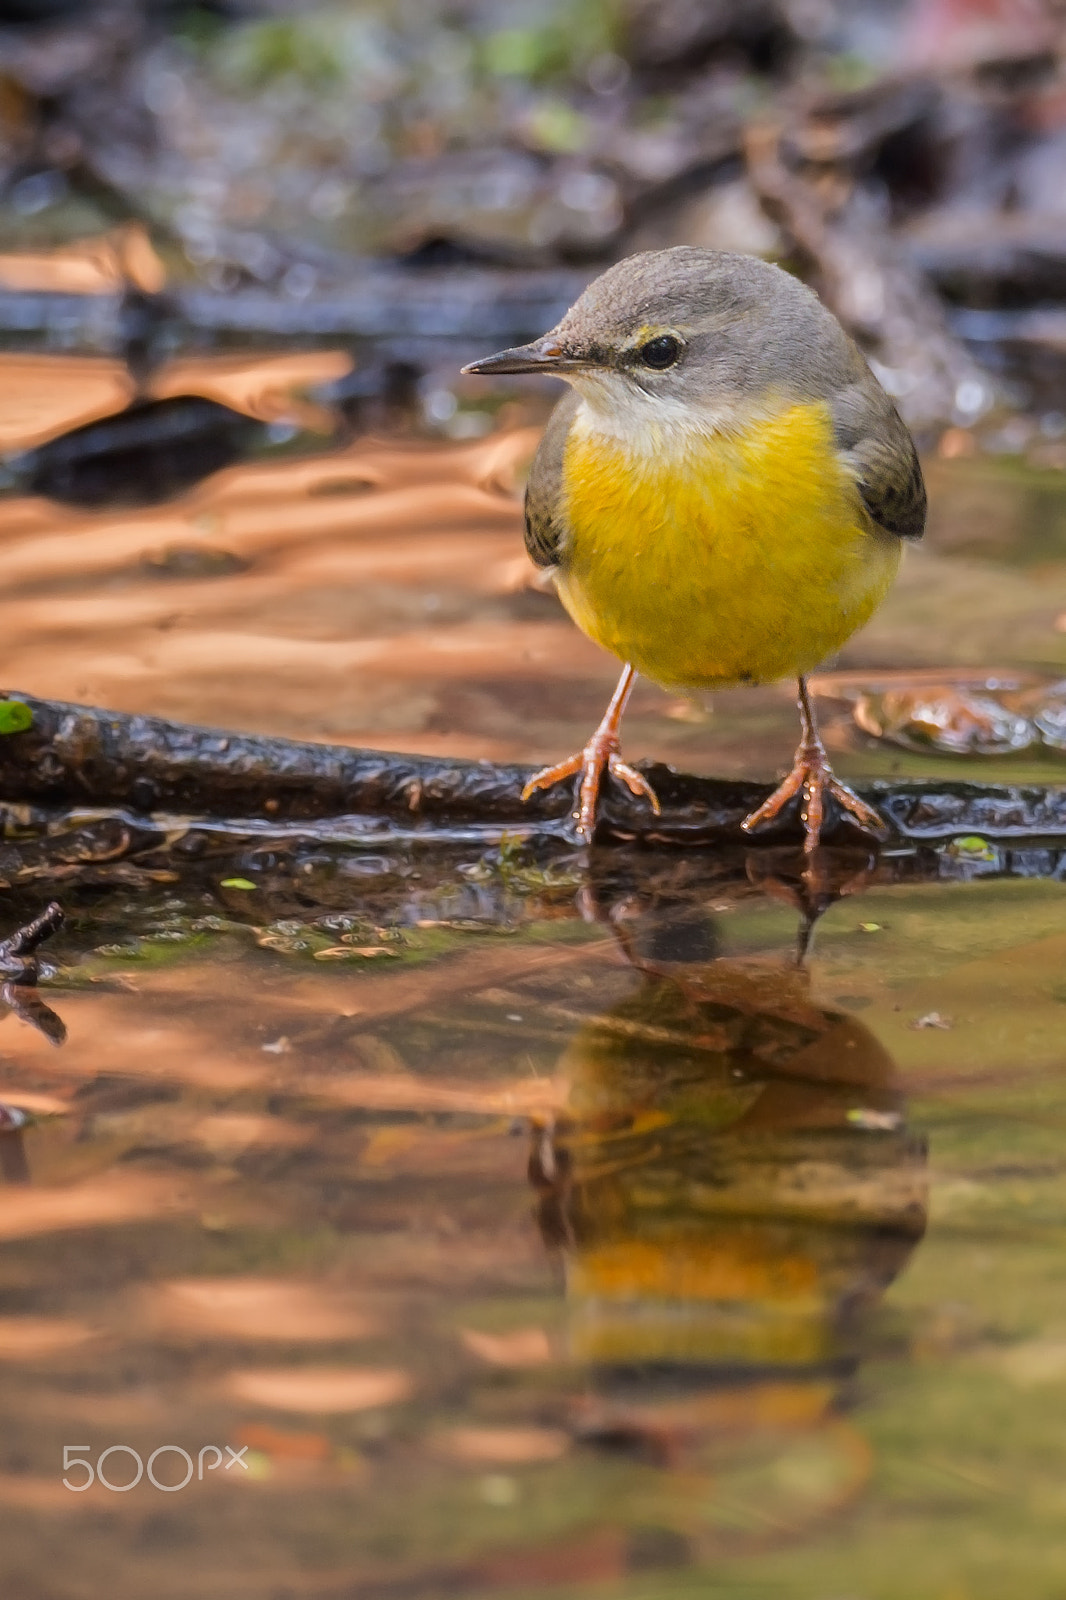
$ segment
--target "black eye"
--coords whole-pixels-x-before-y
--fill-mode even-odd
[[[674,365],[678,359],[681,351],[680,341],[672,335],[662,335],[651,340],[640,348],[640,357],[646,366],[655,370],[664,370]]]

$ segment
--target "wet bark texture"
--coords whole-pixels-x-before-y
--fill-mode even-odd
[[[287,823],[356,815],[394,819],[428,834],[471,825],[567,832],[573,800],[567,785],[522,801],[521,790],[532,768],[458,761],[220,731],[144,716],[44,700],[10,691],[8,697],[30,708],[32,725],[0,738],[0,800],[64,807],[115,807],[141,814],[160,811],[220,819],[252,818]],[[1066,839],[1066,789],[1036,786],[984,786],[938,779],[861,785],[858,792],[881,812],[897,841],[931,842],[971,833],[1002,840]],[[642,767],[663,805],[661,817],[615,784],[608,784],[599,815],[602,837],[674,843],[735,842],[778,844],[801,837],[796,804],[754,840],[741,833],[741,822],[770,792],[766,785],[691,776],[653,762]],[[855,833],[833,812],[827,837]]]

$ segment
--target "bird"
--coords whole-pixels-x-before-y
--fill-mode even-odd
[[[778,788],[741,824],[748,834],[775,820],[797,795],[807,855],[818,850],[830,794],[862,833],[884,835],[881,816],[835,777],[819,734],[808,679],[873,614],[895,577],[904,543],[922,537],[927,494],[914,441],[899,413],[857,345],[811,288],[775,264],[743,254],[681,246],[629,256],[596,277],[557,324],[541,338],[470,363],[462,372],[480,375],[541,374],[563,378],[569,387],[553,411],[531,465],[525,497],[525,544],[533,563],[550,571],[563,606],[580,629],[624,665],[602,723],[579,753],[530,777],[522,796],[577,776],[575,828],[591,841],[600,789],[609,776],[660,812],[653,786],[620,754],[620,723],[637,674],[680,696],[795,677],[802,735],[790,771]]]

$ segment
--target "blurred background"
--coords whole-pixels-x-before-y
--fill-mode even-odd
[[[53,248],[134,220],[146,226],[191,324],[223,334],[335,336],[371,341],[376,357],[442,373],[441,386],[421,395],[428,419],[463,437],[488,426],[482,391],[455,389],[453,361],[496,336],[541,331],[595,271],[631,251],[684,242],[767,255],[811,276],[878,361],[881,375],[920,427],[971,426],[1002,406],[1021,415],[1006,440],[1058,462],[1064,319],[1066,106],[1062,7],[1053,0],[724,0],[376,0],[217,0],[195,5],[179,0],[10,0],[0,7],[0,172],[5,198],[2,239],[9,251]],[[66,279],[3,275],[10,288],[88,289],[70,264]],[[0,321],[24,329],[33,314],[5,306]]]
[[[524,472],[557,387],[549,381],[461,379],[463,361],[546,330],[599,270],[630,251],[684,243],[760,253],[810,280],[862,344],[925,451],[933,505],[928,547],[912,556],[892,601],[819,686],[835,702],[837,755],[868,772],[930,771],[929,757],[1008,757],[1016,774],[1047,775],[1065,736],[1066,501],[1066,16],[1057,0],[576,0],[385,0],[318,5],[299,0],[51,0],[0,4],[0,333],[6,377],[0,402],[0,530],[8,579],[0,605],[7,679],[50,695],[272,731],[494,759],[544,760],[585,737],[614,666],[574,632],[521,554],[519,505]],[[632,708],[632,746],[685,765],[769,776],[790,747],[787,689],[719,697],[712,756],[707,713],[642,685]]]

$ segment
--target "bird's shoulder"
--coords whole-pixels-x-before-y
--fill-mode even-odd
[[[834,392],[829,401],[837,450],[847,470],[852,475],[867,512],[877,526],[901,538],[920,540],[924,531],[927,506],[926,490],[917,451],[910,433],[888,395],[864,363],[864,370]]]
[[[552,413],[531,466],[525,496],[525,546],[531,560],[537,567],[550,568],[560,563],[569,533],[564,510],[563,479],[564,455],[568,433],[579,404],[579,396],[569,388]]]

